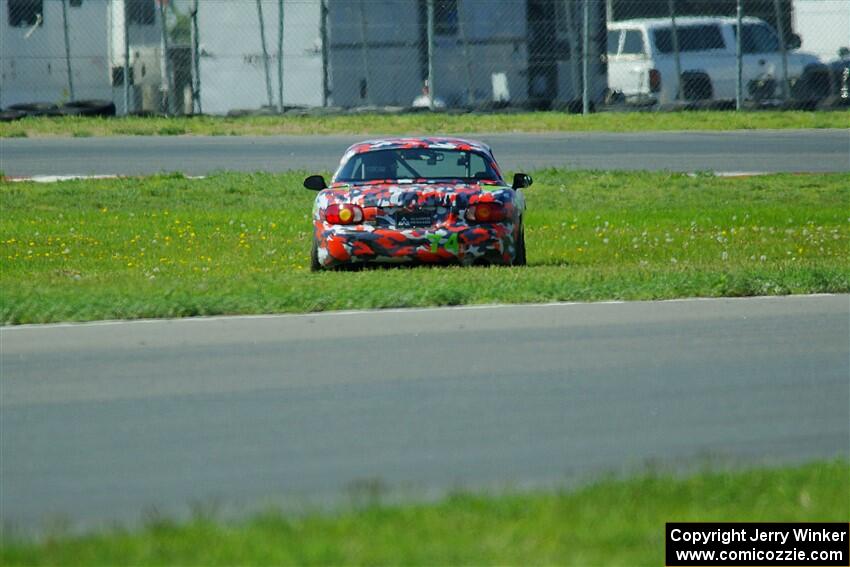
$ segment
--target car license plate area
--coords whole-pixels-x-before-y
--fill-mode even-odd
[[[425,211],[417,211],[413,212],[400,212],[395,215],[396,226],[402,229],[431,227],[434,223],[434,217],[432,213]]]

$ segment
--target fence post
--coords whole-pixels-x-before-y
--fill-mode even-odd
[[[743,104],[743,72],[742,49],[742,25],[743,13],[742,0],[737,0],[737,8],[736,13],[737,21],[736,44],[736,110],[742,110]]]
[[[790,88],[788,76],[787,54],[785,32],[783,22],[781,15],[781,5],[780,0],[774,0],[774,7],[777,31],[779,40],[782,63],[782,72],[783,76],[782,85],[782,96],[783,100],[787,100],[790,95]]]
[[[435,100],[433,63],[434,39],[434,0],[427,0],[427,61],[429,108],[433,111],[435,108]]]
[[[582,114],[587,116],[590,112],[589,87],[589,54],[590,40],[589,36],[590,4],[591,0],[584,0],[583,5],[583,25],[582,40],[583,44],[582,51]]]
[[[260,37],[262,46],[263,60],[268,106],[273,108],[273,98],[269,65],[269,59],[265,36],[264,17],[262,7],[262,0],[256,0],[259,24]]]
[[[198,18],[199,0],[194,0],[192,15],[192,50],[194,78],[193,87],[193,100],[197,107],[197,113],[202,115],[201,88],[200,63],[199,41]]]
[[[581,78],[580,64],[578,59],[579,51],[578,31],[575,20],[574,8],[576,4],[575,0],[561,0],[563,5],[565,20],[568,32],[568,37],[570,53],[570,63],[572,87],[572,95],[574,101],[580,97],[578,91]]]
[[[668,0],[668,4],[671,21],[671,32],[672,46],[674,53],[674,57],[676,76],[676,93],[675,98],[677,101],[681,99],[682,95],[682,73],[681,66],[680,51],[676,21],[675,0]]]
[[[129,26],[129,0],[124,0],[123,7],[123,29],[124,41],[123,46],[124,56],[123,75],[124,73],[123,90],[125,116],[130,114],[130,49]]]
[[[278,109],[280,114],[283,114],[284,110],[283,93],[283,72],[284,68],[283,61],[284,24],[284,0],[278,0],[278,86]]]
[[[467,94],[467,104],[471,107],[475,103],[474,86],[472,76],[472,64],[469,53],[468,44],[463,25],[463,9],[464,4],[459,0],[457,1],[457,20],[458,32],[462,46],[466,72]]]
[[[167,33],[167,19],[164,5],[167,0],[157,0],[160,22],[161,60],[160,64],[161,68],[161,84],[160,88],[163,97],[161,109],[166,115],[172,114],[171,109],[171,98],[169,63],[169,54],[168,56],[169,47]]]
[[[68,87],[71,102],[75,100],[75,95],[72,72],[70,47],[69,30],[67,18],[67,0],[61,0],[63,22],[64,40],[65,55]]]
[[[372,84],[368,59],[368,39],[367,28],[368,24],[365,12],[364,0],[359,0],[360,22],[361,50],[363,70],[365,75],[365,92],[367,104],[372,105],[371,89]]]
[[[327,4],[327,0],[321,0],[320,9],[320,27],[322,58],[322,106],[327,107],[329,103],[330,93],[329,60],[329,45],[328,22],[329,13]]]

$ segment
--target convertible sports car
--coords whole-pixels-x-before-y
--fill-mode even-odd
[[[522,189],[531,185],[532,179],[527,175],[517,172],[511,185],[506,184],[490,148],[480,142],[451,138],[395,138],[367,141],[353,145],[346,151],[329,187],[320,175],[305,178],[304,187],[318,192],[313,209],[314,236],[311,259],[312,270],[348,267],[371,263],[458,263],[462,265],[524,265],[526,260],[523,221],[525,202]]]

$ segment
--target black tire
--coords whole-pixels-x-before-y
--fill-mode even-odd
[[[28,115],[26,112],[18,110],[4,110],[0,112],[0,122],[9,122],[21,119]]]
[[[58,107],[55,104],[42,102],[36,102],[32,103],[23,103],[10,105],[7,109],[7,111],[20,111],[26,113],[27,116],[41,116],[48,115],[57,110]]]
[[[318,259],[318,245],[314,237],[312,242],[311,251],[311,257],[310,255],[311,262],[310,269],[312,272],[316,272],[321,271],[322,267]]]
[[[110,116],[115,116],[116,112],[115,104],[113,102],[104,100],[83,100],[79,101],[75,101],[65,104],[59,109],[62,114],[68,115],[97,116],[105,117]]]
[[[688,101],[713,100],[713,87],[710,78],[706,73],[698,72],[686,72],[682,74],[682,96],[684,100]]]
[[[524,233],[524,226],[521,225],[518,236],[516,246],[516,251],[513,263],[512,265],[517,266],[527,266],[526,247]]]

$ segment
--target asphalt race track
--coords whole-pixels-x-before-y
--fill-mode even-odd
[[[528,134],[512,133],[469,135],[490,142],[501,165],[509,170],[532,169],[557,166],[581,169],[663,169],[679,171],[760,172],[850,172],[850,130],[759,131],[708,132],[588,133]],[[281,171],[295,169],[325,171],[334,170],[346,146],[367,136],[180,137],[135,137],[0,139],[0,168],[9,176],[58,175],[135,175],[178,171],[191,175],[203,175],[217,170],[250,171]]]
[[[423,496],[458,488],[568,485],[603,473],[631,473],[653,463],[685,470],[705,465],[706,460],[725,466],[798,462],[850,454],[850,295],[651,302],[508,306],[13,327],[1,328],[0,407],[0,506],[5,524],[34,529],[57,517],[71,518],[78,526],[138,520],[145,510],[180,515],[195,501],[248,510],[273,502],[284,506],[346,497],[346,486],[378,480],[392,491]]]

